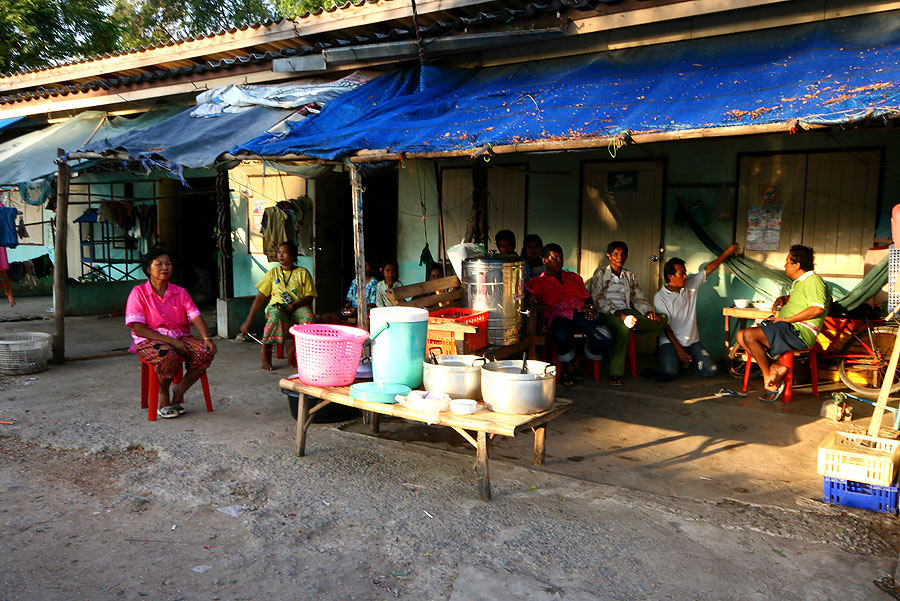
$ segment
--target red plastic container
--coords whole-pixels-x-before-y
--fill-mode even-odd
[[[428,329],[429,347],[432,343],[432,339],[445,339],[455,334],[452,330],[441,329],[440,325],[448,323],[455,323],[473,326],[477,328],[477,332],[464,334],[464,354],[481,349],[487,346],[488,336],[487,332],[489,312],[463,308],[450,307],[429,312],[429,324]],[[444,354],[457,354],[453,352]]]

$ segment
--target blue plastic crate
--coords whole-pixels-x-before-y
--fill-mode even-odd
[[[893,486],[883,486],[840,479],[824,476],[824,501],[831,504],[886,513],[898,514],[898,493],[900,486],[895,482]]]

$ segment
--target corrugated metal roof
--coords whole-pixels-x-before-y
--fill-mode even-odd
[[[496,23],[511,19],[534,17],[543,14],[573,9],[580,10],[590,10],[600,5],[620,4],[625,0],[550,0],[546,2],[530,2],[523,6],[514,1],[514,6],[504,6],[499,2],[485,2],[493,7],[489,10],[476,10],[472,15],[459,8],[420,16],[422,20],[435,20],[427,25],[422,25],[419,30],[424,34],[457,30]],[[84,64],[137,53],[161,49],[250,30],[267,28],[284,23],[286,19],[270,19],[260,22],[246,23],[217,31],[179,39],[161,44],[137,47],[126,50],[81,58],[39,69],[22,69],[13,73],[0,74],[0,79],[42,72],[62,67]],[[327,13],[350,10],[368,4],[388,4],[396,0],[351,0],[341,5],[304,13],[293,17],[293,21],[309,19]],[[339,43],[354,43],[354,38],[360,38],[356,43],[369,43],[373,36],[377,39],[393,39],[397,36],[409,35],[409,29],[392,27],[386,32],[379,32],[371,35],[353,36],[349,39],[341,39]],[[302,29],[304,23],[296,23]]]

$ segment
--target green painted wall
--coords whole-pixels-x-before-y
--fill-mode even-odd
[[[890,237],[890,209],[900,198],[900,171],[889,167],[900,162],[900,139],[888,129],[870,131],[786,136],[708,139],[634,146],[619,149],[618,160],[663,159],[666,164],[665,208],[663,234],[667,257],[679,256],[686,261],[689,272],[695,272],[714,258],[686,225],[675,221],[678,206],[694,207],[692,212],[712,237],[724,247],[732,241],[736,225],[736,193],[738,153],[831,150],[868,147],[885,147],[885,165],[882,171],[882,198],[875,236]],[[545,242],[559,242],[566,254],[566,268],[576,270],[580,217],[580,175],[582,162],[594,160],[610,160],[606,149],[592,152],[535,154],[492,158],[492,164],[528,162],[527,232],[539,234]],[[406,284],[423,280],[417,259],[425,241],[421,220],[420,196],[425,193],[429,242],[436,248],[436,203],[433,166],[421,167],[422,161],[410,161],[400,175],[399,253],[401,277]],[[702,342],[718,357],[723,353],[724,343],[722,308],[731,305],[734,298],[753,298],[753,293],[723,268],[710,276],[699,297],[698,318]],[[853,278],[832,278],[836,296],[855,285]],[[446,167],[472,164],[465,161],[447,161],[439,163]]]

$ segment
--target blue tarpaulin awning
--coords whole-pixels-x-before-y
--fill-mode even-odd
[[[23,117],[14,117],[12,118],[0,119],[0,130],[1,130],[23,119]]]
[[[551,60],[527,62],[475,70],[432,67],[399,69],[329,103],[319,115],[289,126],[288,134],[265,134],[233,149],[260,156],[296,154],[327,159],[342,158],[364,149],[396,153],[450,152],[493,146],[556,141],[607,139],[620,135],[664,134],[747,125],[784,125],[785,133],[792,122],[826,125],[897,116],[900,105],[900,21],[878,15],[841,20]]]

